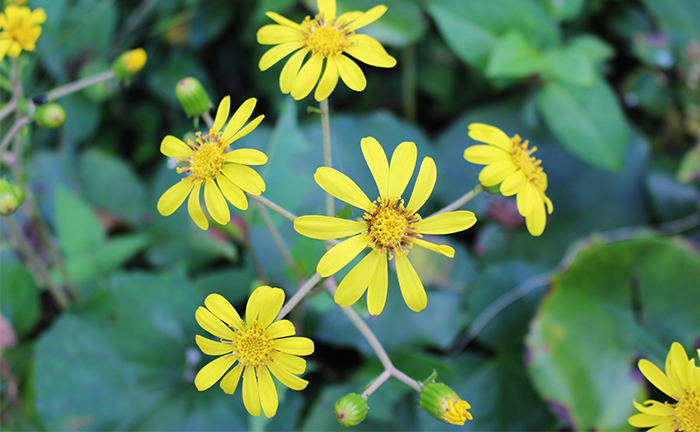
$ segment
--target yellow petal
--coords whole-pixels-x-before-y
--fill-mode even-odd
[[[321,240],[342,238],[351,236],[359,233],[367,229],[367,225],[362,222],[348,220],[335,217],[321,216],[312,215],[299,217],[294,222],[294,228],[298,233],[307,237]]]
[[[302,48],[291,56],[284,66],[280,75],[280,88],[283,94],[288,94],[291,92],[292,86],[297,76],[302,63],[307,54],[310,50],[307,48]]]
[[[272,288],[267,294],[265,298],[265,306],[261,309],[258,320],[261,325],[266,328],[276,319],[283,305],[285,296],[284,291],[279,288]]]
[[[225,198],[232,204],[236,207],[242,210],[246,210],[248,206],[247,198],[241,189],[229,179],[224,175],[220,175],[222,176],[218,176],[216,180]]]
[[[323,15],[326,21],[333,21],[336,16],[336,0],[318,0],[317,2],[319,13]]]
[[[303,46],[302,42],[298,41],[294,41],[276,45],[264,53],[259,62],[259,68],[261,71],[265,71],[291,53]]]
[[[319,186],[334,197],[363,210],[369,211],[372,203],[363,191],[347,176],[332,168],[324,167],[319,167],[314,175],[315,180]]]
[[[546,223],[546,214],[544,204],[538,194],[534,194],[535,199],[531,213],[526,216],[526,225],[528,230],[532,236],[539,236],[543,233]]]
[[[302,26],[278,14],[274,12],[267,12],[264,14],[278,23],[278,24],[292,28],[300,31],[303,29]]]
[[[417,156],[417,150],[416,145],[412,142],[402,142],[395,150],[392,156],[389,169],[388,192],[388,197],[400,196],[402,195],[413,173],[415,167]]]
[[[347,307],[357,302],[364,293],[373,277],[377,267],[382,259],[386,260],[386,257],[381,255],[378,250],[373,250],[358,263],[345,277],[341,282],[338,287],[334,297],[335,302],[342,307]]]
[[[162,140],[160,149],[161,153],[167,156],[177,158],[185,158],[191,156],[194,152],[191,148],[182,141],[174,136],[168,135]]]
[[[234,393],[242,373],[244,366],[239,362],[236,366],[227,373],[222,379],[220,383],[220,386],[223,391],[228,394],[232,394]]]
[[[337,17],[336,22],[337,25],[342,25],[350,22],[360,18],[364,13],[360,11],[349,11],[351,12],[346,12]]]
[[[214,123],[211,129],[215,131],[215,132],[219,132],[223,126],[227,119],[230,111],[230,97],[226,95],[222,100],[218,106],[215,118]]]
[[[677,381],[679,387],[684,388],[689,387],[688,375],[687,373],[689,360],[687,354],[681,344],[677,342],[674,342],[668,355],[671,357],[671,370],[666,370],[667,375],[670,373]]]
[[[43,8],[38,8],[33,10],[30,16],[30,21],[34,24],[41,24],[45,22],[47,18],[47,16]]]
[[[3,60],[9,49],[13,43],[12,40],[8,39],[0,39],[0,62]]]
[[[519,212],[522,216],[527,216],[532,212],[537,201],[538,194],[533,185],[529,182],[525,182],[524,186],[519,190],[516,196],[517,205]]]
[[[335,56],[336,58],[336,63],[341,78],[346,85],[351,89],[355,91],[363,91],[366,87],[366,79],[360,67],[351,59],[341,54]]]
[[[242,127],[250,117],[255,107],[257,101],[256,98],[249,98],[238,108],[232,117],[224,131],[223,136],[224,143],[228,142]]]
[[[388,286],[388,261],[385,254],[382,254],[372,277],[369,283],[367,298],[368,311],[372,315],[377,316],[381,314],[386,303]]]
[[[646,414],[636,414],[629,418],[629,423],[633,426],[640,428],[646,428],[656,426],[667,421],[666,418],[654,415]]]
[[[553,204],[551,200],[542,193],[544,201],[546,205],[548,214],[551,214],[553,211]]]
[[[634,406],[643,413],[648,414],[662,416],[669,416],[675,414],[675,409],[665,404],[652,400],[648,400],[644,402],[644,405],[637,403],[635,399],[633,402]]]
[[[519,170],[507,177],[501,184],[500,189],[502,195],[507,196],[511,196],[521,191],[527,181],[526,177],[524,175],[521,170]]]
[[[386,11],[387,7],[383,5],[378,5],[366,12],[364,14],[349,25],[348,28],[350,31],[354,31],[369,24],[370,24],[380,18]]]
[[[339,74],[336,61],[336,56],[330,56],[326,62],[326,67],[316,89],[314,96],[315,100],[321,101],[329,97],[335,88],[339,78]]]
[[[418,312],[424,309],[427,305],[427,295],[420,279],[406,256],[406,255],[397,254],[395,258],[396,262],[396,267],[398,279],[402,295],[408,307],[413,311]]]
[[[474,213],[470,211],[455,211],[440,214],[424,219],[414,224],[414,227],[422,234],[448,234],[466,230],[475,224],[476,220]]]
[[[299,355],[303,356],[312,354],[314,350],[314,344],[311,339],[303,337],[290,337],[286,338],[273,340],[273,347],[282,352],[293,355]]]
[[[247,366],[243,374],[243,392],[242,396],[245,408],[253,416],[260,416],[261,412],[260,395],[254,367]]]
[[[215,293],[207,296],[204,303],[207,309],[215,315],[219,319],[224,322],[229,326],[241,330],[243,329],[243,322],[236,310],[233,307],[224,297]]]
[[[450,258],[453,258],[455,252],[453,248],[449,246],[445,245],[437,245],[433,243],[423,240],[419,238],[412,239],[413,243],[424,248],[444,255]]]
[[[295,334],[295,328],[292,322],[288,320],[284,319],[283,320],[277,321],[273,323],[268,327],[267,326],[266,332],[269,338],[274,339],[291,336]]]
[[[396,59],[383,50],[377,50],[365,45],[353,45],[344,50],[345,53],[352,56],[358,60],[369,65],[377,67],[390,68],[396,65]]]
[[[281,352],[273,352],[272,357],[273,361],[280,367],[291,373],[296,374],[303,374],[306,369],[306,362],[303,358],[285,353]]]
[[[276,45],[291,42],[300,42],[302,39],[302,33],[297,29],[286,26],[273,24],[269,24],[264,26],[257,31],[257,42],[263,45]]]
[[[284,385],[289,388],[293,390],[303,390],[307,385],[309,382],[294,375],[293,375],[283,368],[279,366],[273,362],[269,362],[268,366],[273,375]]]
[[[162,195],[157,204],[157,208],[160,214],[164,216],[169,216],[181,205],[194,186],[194,183],[186,179],[185,178],[171,187]]]
[[[234,347],[231,343],[223,343],[211,340],[203,337],[199,335],[196,335],[196,342],[198,346],[203,353],[207,355],[215,356],[219,356],[233,352]]]
[[[271,418],[276,414],[279,402],[277,392],[270,372],[264,364],[256,368],[257,373],[262,410],[267,418]]]
[[[512,153],[513,149],[513,142],[505,133],[496,127],[480,123],[473,123],[469,125],[469,135],[472,139],[496,146],[509,153]]]
[[[225,160],[228,162],[230,162],[247,165],[263,165],[268,161],[268,157],[262,152],[258,150],[245,148],[243,149],[237,149],[226,153]]]
[[[203,367],[197,374],[194,381],[195,386],[199,391],[203,391],[209,388],[220,379],[223,375],[233,364],[236,360],[235,356],[230,355],[220,357],[212,361]]]
[[[235,336],[234,332],[225,324],[211,312],[205,308],[200,306],[195,313],[195,317],[198,324],[205,330],[215,336],[227,340],[234,340]]]
[[[639,368],[643,375],[657,388],[669,396],[674,397],[679,395],[674,395],[674,394],[667,376],[655,365],[646,359],[641,359],[638,363]]]
[[[488,165],[484,168],[482,170],[479,175],[479,181],[485,186],[493,186],[502,182],[510,175],[514,173],[518,169],[512,160],[502,160]]]
[[[464,150],[464,158],[468,161],[477,164],[488,165],[499,161],[512,160],[512,154],[498,147],[487,145],[474,145]]]
[[[362,152],[369,168],[377,185],[380,196],[388,196],[389,164],[385,153],[383,149],[376,139],[372,137],[366,137],[361,140],[361,146]]]
[[[326,252],[317,265],[317,272],[323,277],[328,277],[334,274],[341,269],[351,261],[367,246],[368,242],[367,238],[364,234],[360,234],[343,241]]]
[[[224,142],[227,145],[236,140],[241,138],[245,136],[257,127],[264,118],[264,115],[260,115],[254,119],[244,127],[237,132],[228,140]]]
[[[258,320],[259,315],[261,310],[265,307],[265,301],[267,298],[268,293],[273,289],[268,286],[260,286],[253,291],[248,300],[246,307],[246,323],[249,325]]]
[[[414,187],[411,197],[406,208],[416,213],[426,202],[433,190],[436,182],[437,172],[435,163],[431,157],[425,157],[422,162]]]
[[[224,225],[230,221],[230,211],[222,193],[213,179],[208,179],[205,184],[204,191],[205,204],[210,214],[217,223]]]
[[[318,81],[323,67],[324,59],[321,54],[313,54],[307,63],[302,67],[292,85],[291,91],[291,95],[296,101],[307,97]]]
[[[224,167],[223,174],[230,180],[245,191],[254,195],[259,195],[265,191],[265,185],[263,180],[257,172],[248,166],[237,164],[226,164]]]
[[[201,183],[197,183],[194,187],[189,197],[188,204],[188,211],[190,216],[198,227],[203,230],[205,230],[209,227],[208,221],[201,208],[199,194],[200,196]]]

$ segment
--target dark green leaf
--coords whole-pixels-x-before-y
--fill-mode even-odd
[[[499,38],[492,50],[486,70],[486,75],[490,78],[524,78],[542,71],[546,64],[542,55],[535,47],[531,45],[525,37],[519,31],[512,31]]]
[[[105,241],[105,232],[90,207],[82,200],[71,192],[59,186],[55,193],[55,213],[58,235],[62,249],[67,256],[84,257],[96,251]]]
[[[3,252],[0,256],[0,299],[0,312],[11,324],[14,331],[18,337],[23,337],[35,327],[40,315],[40,292],[33,277],[17,259],[14,255],[8,252]]]

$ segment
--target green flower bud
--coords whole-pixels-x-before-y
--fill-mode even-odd
[[[54,129],[62,126],[65,121],[66,117],[64,109],[58,104],[51,102],[38,106],[35,113],[35,119],[37,124],[41,127],[49,129]]]
[[[366,400],[361,396],[355,393],[351,393],[342,397],[335,402],[334,409],[334,413],[338,422],[343,426],[347,427],[356,426],[364,420],[367,414],[368,408]]]
[[[500,184],[489,186],[484,186],[482,185],[486,191],[492,195],[501,195],[500,186],[502,185],[499,183]]]
[[[178,99],[185,111],[188,117],[197,117],[208,111],[212,104],[210,99],[200,82],[197,79],[190,77],[181,80],[176,84],[175,92]]]
[[[14,185],[4,179],[0,179],[0,215],[4,216],[8,216],[15,212],[24,199],[24,191],[18,185]]]
[[[458,395],[450,388],[442,383],[434,383],[424,386],[420,394],[419,402],[422,409],[437,419],[446,423],[456,425],[463,425],[467,419],[471,420],[472,416],[467,410],[472,407],[465,401],[460,399]]]
[[[131,78],[143,68],[147,60],[147,54],[142,48],[138,48],[124,53],[113,63],[113,69],[117,77],[125,80]]]

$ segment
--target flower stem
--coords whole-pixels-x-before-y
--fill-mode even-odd
[[[277,320],[283,319],[310,291],[322,278],[318,273],[315,273],[289,300],[283,307],[280,312],[278,316]]]
[[[286,219],[292,222],[297,218],[297,216],[278,205],[266,198],[259,195],[253,195],[248,193],[247,196],[252,199],[264,205],[273,211],[277,213]]]
[[[328,99],[326,98],[320,102],[321,121],[323,133],[323,142],[324,166],[331,168],[332,167],[331,148],[330,123],[329,122],[329,110]],[[327,216],[334,216],[335,213],[334,208],[334,200],[333,196],[326,192],[326,212]]]
[[[474,198],[479,194],[484,191],[484,187],[480,184],[475,187],[475,188],[464,195],[452,203],[446,206],[432,215],[433,216],[444,213],[456,210]]]
[[[205,111],[201,116],[204,120],[208,127],[209,128],[213,127],[214,121],[208,111]]]
[[[2,154],[9,145],[12,139],[26,124],[30,123],[30,118],[25,116],[16,121],[11,128],[7,133],[0,144],[0,158],[1,160]]]
[[[300,270],[291,254],[290,250],[284,239],[272,221],[266,207],[259,201],[255,201],[256,205],[261,217],[273,240],[285,261],[295,274],[297,279],[301,279],[302,275]]]
[[[56,88],[46,93],[47,100],[51,101],[73,93],[100,82],[105,81],[113,77],[114,77],[114,71],[110,69],[92,76],[81,79],[76,81]]]

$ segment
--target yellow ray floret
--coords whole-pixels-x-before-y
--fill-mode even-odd
[[[45,22],[47,17],[45,12],[42,8],[38,8],[32,11],[29,7],[10,4],[5,8],[4,13],[0,13],[0,61],[2,61],[6,55],[10,57],[18,57],[22,50],[27,51],[33,51],[35,47],[36,42],[42,31],[41,24]]]

